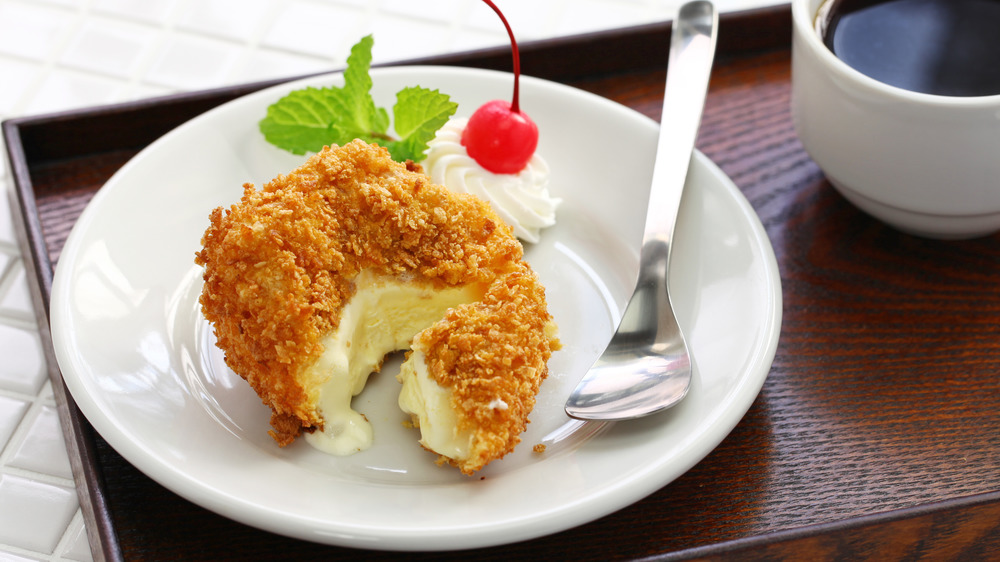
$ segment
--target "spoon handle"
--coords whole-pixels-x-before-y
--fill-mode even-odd
[[[652,241],[669,244],[672,240],[682,195],[707,93],[717,37],[718,13],[711,2],[698,0],[684,4],[680,8],[671,33],[671,46],[659,134],[643,239],[643,246]]]
[[[682,5],[673,25],[662,116],[635,289],[625,309],[620,323],[607,347],[570,395],[564,410],[569,416],[583,420],[622,420],[645,416],[671,407],[687,394],[692,376],[691,358],[674,312],[668,288],[668,268],[674,230],[707,92],[715,48],[718,17],[712,3],[699,0]]]

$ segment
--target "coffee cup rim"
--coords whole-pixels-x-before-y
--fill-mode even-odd
[[[980,109],[1000,105],[1000,94],[977,96],[951,96],[918,92],[891,85],[871,77],[855,69],[839,58],[825,45],[815,27],[815,18],[817,14],[810,13],[809,4],[812,0],[791,0],[793,33],[799,34],[817,53],[822,62],[845,77],[882,94],[899,98],[906,101],[952,107],[966,107]]]

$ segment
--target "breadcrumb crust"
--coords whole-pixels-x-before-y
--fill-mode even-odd
[[[201,305],[230,367],[245,379],[272,410],[271,436],[284,447],[304,431],[322,430],[323,420],[316,408],[320,381],[307,379],[307,368],[324,352],[320,340],[339,326],[340,310],[353,294],[352,279],[365,268],[381,275],[409,277],[442,287],[477,283],[487,287],[483,301],[450,309],[446,317],[417,336],[433,379],[451,390],[462,427],[476,427],[477,438],[470,459],[449,462],[468,475],[514,449],[526,425],[551,354],[559,345],[542,286],[523,258],[523,249],[506,224],[482,200],[435,185],[415,165],[393,162],[384,148],[358,141],[324,149],[291,173],[275,178],[259,190],[246,183],[240,203],[214,210],[194,262],[205,267]],[[487,407],[497,397],[510,405],[505,411]]]

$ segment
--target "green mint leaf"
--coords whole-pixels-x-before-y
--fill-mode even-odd
[[[451,101],[449,96],[438,91],[417,86],[403,89],[397,95],[397,101],[393,108],[393,114],[396,133],[400,136],[400,140],[384,144],[394,159],[398,161],[413,160],[418,162],[424,159],[424,153],[428,147],[428,142],[433,139],[438,129],[442,127],[457,110],[458,104]]]
[[[303,154],[317,151],[330,142],[341,111],[339,104],[332,100],[328,89],[309,88],[293,91],[268,108],[266,117],[258,124],[267,141],[281,148],[296,154]]]
[[[361,39],[352,49],[344,74],[344,88],[332,88],[332,99],[340,112],[337,127],[344,136],[349,136],[348,142],[354,138],[377,137],[386,133],[389,125],[389,116],[385,109],[377,108],[371,96],[372,81],[369,74],[372,57],[373,37],[369,35]]]
[[[296,154],[319,151],[325,146],[334,144],[343,145],[357,138],[387,147],[394,160],[402,162],[408,159],[419,161],[423,159],[429,141],[433,139],[436,132],[455,113],[457,106],[448,96],[437,91],[418,87],[406,88],[398,93],[393,113],[398,140],[388,135],[390,118],[386,109],[377,107],[371,95],[372,82],[370,72],[374,39],[371,35],[362,38],[352,49],[344,73],[344,87],[310,88],[293,91],[269,107],[259,126],[267,141],[278,147]]]
[[[363,38],[352,48],[344,74],[344,87],[308,88],[292,92],[268,108],[267,115],[258,126],[268,142],[296,154],[318,151],[329,144],[344,144],[359,137],[369,141],[384,135],[389,125],[388,113],[383,109],[376,108],[370,94],[372,83],[369,75],[374,39],[370,35]]]

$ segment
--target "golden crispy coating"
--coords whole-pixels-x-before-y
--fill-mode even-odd
[[[480,302],[451,309],[444,319],[418,335],[413,344],[424,351],[429,372],[438,384],[452,389],[455,409],[460,413],[459,430],[472,429],[476,434],[469,459],[443,459],[470,475],[487,463],[514,449],[526,427],[540,384],[547,374],[547,360],[559,344],[555,337],[555,327],[546,309],[544,289],[525,262],[512,262],[505,273],[493,282]],[[506,408],[493,407],[500,400]]]
[[[302,432],[322,428],[323,420],[316,408],[320,381],[307,380],[307,368],[324,352],[319,340],[339,326],[341,308],[351,298],[353,277],[367,268],[381,275],[419,277],[440,286],[457,286],[475,282],[489,286],[483,302],[457,308],[422,337],[433,376],[440,385],[454,389],[454,399],[467,423],[482,427],[483,444],[466,465],[479,467],[511,450],[524,427],[552,350],[558,346],[545,305],[544,290],[522,258],[523,249],[510,230],[484,202],[475,197],[455,194],[433,183],[417,169],[394,162],[383,148],[355,141],[344,146],[324,149],[288,175],[276,177],[259,190],[247,184],[241,201],[226,210],[214,209],[195,261],[205,268],[201,305],[206,318],[213,324],[219,347],[226,352],[226,363],[249,383],[272,410],[272,435],[282,446],[291,442]],[[484,404],[499,396],[511,407],[497,412]]]

